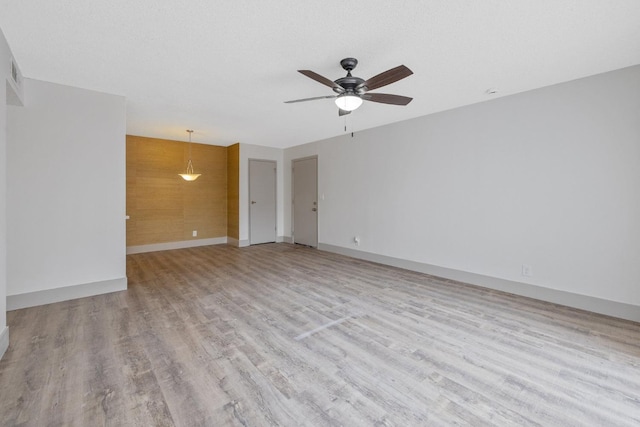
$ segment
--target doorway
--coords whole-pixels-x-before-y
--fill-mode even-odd
[[[293,198],[292,202],[293,208],[293,243],[314,247],[318,246],[318,230],[317,163],[317,157],[313,157],[293,160],[292,164]]]
[[[249,239],[251,245],[276,242],[276,175],[277,165],[275,161],[249,159]]]

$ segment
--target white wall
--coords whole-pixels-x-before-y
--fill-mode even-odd
[[[6,231],[6,173],[0,173],[0,338],[6,336],[5,340],[0,339],[0,359],[5,352],[8,346],[8,332],[6,318],[6,297],[7,289],[6,248],[7,244]],[[6,82],[8,68],[4,65],[8,63],[10,57],[8,46],[3,34],[0,31],[0,62],[3,66],[0,69],[0,171],[6,171],[6,112],[7,108],[6,99]]]
[[[9,309],[38,304],[126,288],[125,255],[125,98],[44,82],[24,79],[25,108],[8,107],[7,171],[8,277],[7,293]]]
[[[291,234],[291,160],[317,154],[319,167],[319,212],[319,241],[327,248],[343,248],[398,259],[535,286],[539,290],[548,289],[640,306],[640,155],[640,66],[620,70],[365,131],[287,149],[284,156],[285,232]],[[533,267],[533,277],[522,277],[522,263]],[[362,241],[358,248],[352,242],[356,234]],[[640,310],[635,310],[640,321]]]
[[[7,241],[6,210],[7,206],[6,175],[7,159],[6,155],[7,145],[7,105],[23,105],[22,75],[3,34],[0,29],[0,172],[0,219],[0,358],[3,356],[9,345],[9,331],[6,319],[7,271]],[[17,69],[17,82],[11,77],[12,62]]]
[[[8,346],[8,331],[6,319],[6,285],[7,281],[6,264],[6,248],[7,244],[6,231],[6,173],[0,173],[0,359],[5,352]],[[11,53],[3,33],[0,29],[0,171],[6,171],[6,139],[7,81],[9,76]]]
[[[276,161],[277,173],[276,189],[277,195],[277,240],[281,241],[284,234],[284,218],[283,207],[284,203],[283,174],[283,149],[247,144],[240,143],[239,194],[239,201],[240,205],[239,214],[239,228],[240,246],[247,246],[249,243],[249,178],[248,168],[250,159],[265,160],[269,160]]]

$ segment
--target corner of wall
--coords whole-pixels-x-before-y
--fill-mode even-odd
[[[237,143],[227,147],[227,236],[235,240],[239,239],[239,177],[240,173],[239,169],[240,155],[240,144]]]
[[[9,346],[9,328],[5,326],[0,333],[0,358],[1,360]]]
[[[7,349],[9,344],[9,331],[6,321],[7,266],[7,238],[6,215],[7,199],[6,172],[7,162],[6,158],[7,146],[7,104],[15,104],[15,98],[12,103],[11,92],[15,90],[10,83],[10,77],[7,73],[11,70],[10,65],[13,58],[8,44],[0,28],[0,141],[0,169],[2,172],[0,175],[0,359]]]

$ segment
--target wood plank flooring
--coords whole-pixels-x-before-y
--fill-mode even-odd
[[[241,248],[213,246],[127,256],[128,291],[8,312],[11,344],[0,364],[0,424],[10,426],[470,426],[640,426],[640,328],[639,324],[287,244],[272,244]]]

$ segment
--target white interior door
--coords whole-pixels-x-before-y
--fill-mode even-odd
[[[315,247],[317,247],[318,241],[318,230],[317,177],[317,157],[297,160],[293,160],[293,239],[294,243]]]
[[[249,191],[250,203],[249,207],[250,245],[273,242],[276,242],[276,162],[264,160],[249,160]]]

